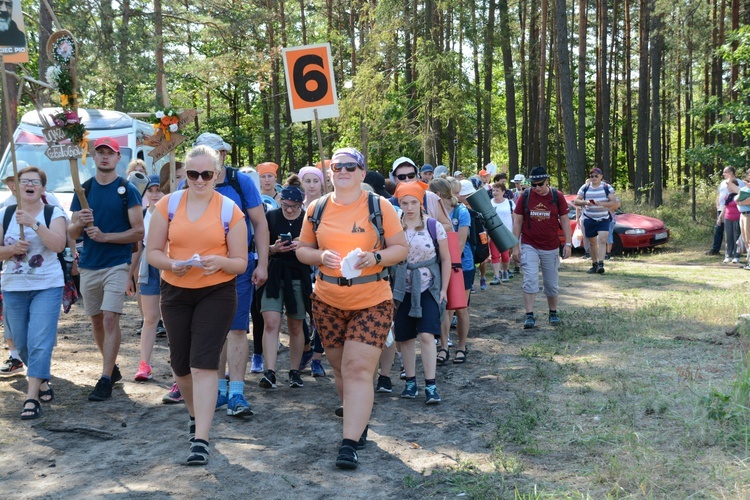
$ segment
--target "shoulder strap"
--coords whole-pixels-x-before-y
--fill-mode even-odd
[[[433,218],[429,217],[427,220],[427,225],[428,231],[434,243],[436,249],[438,246],[437,239],[436,226],[437,220]]]
[[[54,206],[49,204],[45,204],[44,207],[44,217],[46,226],[49,228],[54,210]]]
[[[307,218],[312,224],[314,233],[317,233],[317,230],[321,222],[323,213],[325,209],[327,203],[330,198],[331,192],[319,198],[316,203],[315,208],[312,215]]]
[[[368,206],[370,214],[369,219],[375,228],[378,235],[376,249],[381,249],[385,248],[385,243],[382,213],[380,207],[380,196],[372,192],[368,192]]]
[[[123,207],[126,213],[128,209],[127,204],[127,188],[130,183],[128,180],[118,175],[119,186],[126,189],[121,193],[119,193],[122,201]],[[84,192],[85,196],[87,199],[93,182],[93,176],[86,181],[82,185]]]
[[[243,216],[246,213],[245,200],[240,183],[238,177],[238,172],[235,168],[231,167],[225,167],[226,173],[226,181],[236,192],[239,195],[241,204],[239,205],[243,212]]]
[[[93,179],[93,177],[91,177],[82,184],[82,187],[84,191],[85,196],[87,199],[92,185]]]
[[[585,184],[583,187],[583,198],[585,201],[586,197],[586,194],[589,188],[589,184]]]
[[[553,204],[554,204],[556,208],[558,204],[558,190],[554,188],[550,188],[552,189],[552,198]]]
[[[229,198],[223,195],[222,197],[221,220],[224,228],[225,236],[229,231],[229,226],[232,219],[233,213],[233,209],[235,205],[234,201]]]
[[[177,190],[174,192],[169,194],[168,203],[168,221],[171,221],[173,218],[177,208],[185,192],[184,190]]]
[[[18,206],[14,204],[6,207],[5,213],[3,219],[2,226],[3,224],[3,234],[6,234],[9,226],[10,221]]]

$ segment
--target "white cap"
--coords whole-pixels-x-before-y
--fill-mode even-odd
[[[525,176],[521,174],[516,174],[513,179],[513,182],[522,182],[525,180]]]
[[[460,170],[456,170],[455,172],[454,170],[453,177],[456,177],[460,175],[463,176],[462,172]]]
[[[460,181],[461,185],[461,189],[459,195],[462,196],[468,196],[474,193],[476,191],[475,190],[471,181],[466,179]]]
[[[203,145],[208,146],[212,148],[217,151],[222,151],[231,152],[231,145],[223,141],[222,137],[217,134],[211,133],[202,133],[196,140],[193,144],[193,146],[198,146]]]

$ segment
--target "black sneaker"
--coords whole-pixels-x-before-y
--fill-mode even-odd
[[[265,370],[264,377],[260,380],[259,385],[261,388],[270,389],[277,387],[276,382],[276,378],[274,370]]]
[[[367,438],[369,426],[369,423],[365,428],[357,444],[357,450],[359,450],[364,449],[367,443]]]
[[[346,445],[340,447],[336,461],[336,467],[343,469],[356,469],[358,466],[358,458],[356,450],[353,447]]]
[[[604,265],[602,261],[601,260],[598,264],[598,268],[596,272],[599,274],[604,274],[605,272]]]
[[[100,378],[95,387],[88,397],[88,401],[104,401],[111,398],[112,390],[112,382],[104,377]]]
[[[165,338],[167,333],[165,328],[163,324],[163,320],[161,319],[160,319],[157,325],[156,332],[156,337],[163,338],[164,336]]]
[[[304,386],[303,380],[301,378],[299,370],[289,370],[289,386],[292,388],[300,388]]]
[[[14,358],[11,355],[6,362],[0,368],[0,376],[5,377],[9,377],[22,374],[24,371],[24,364],[20,359]]]
[[[115,384],[114,383],[118,382],[123,379],[118,365],[115,365],[111,375],[111,382],[113,386]]]
[[[594,263],[591,268],[586,272],[589,274],[594,274],[598,272],[599,266],[597,263]]]
[[[611,259],[611,255],[608,251],[605,255],[605,259],[603,260],[609,260]]]
[[[379,375],[376,386],[376,393],[392,393],[392,383],[390,377]]]
[[[337,417],[342,418],[343,418],[344,412],[343,406],[339,407],[337,407],[334,411],[334,413]]]

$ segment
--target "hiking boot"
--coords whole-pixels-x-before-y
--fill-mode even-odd
[[[305,370],[307,366],[310,362],[313,356],[313,350],[311,349],[308,351],[304,351],[302,355],[301,361],[299,366],[299,370],[300,372]]]
[[[215,411],[217,411],[225,409],[228,407],[228,402],[229,402],[227,394],[220,391],[218,391],[217,401],[216,402]]]
[[[407,380],[405,387],[401,394],[401,398],[414,399],[417,397],[418,390],[417,386],[416,381],[411,380]]]
[[[313,359],[311,363],[311,375],[314,377],[326,377],[326,373],[323,367],[321,360]]]
[[[598,264],[598,267],[596,272],[599,274],[604,274],[605,272],[604,265],[602,261],[601,260]]]
[[[535,327],[535,319],[534,315],[527,314],[524,322],[523,327],[525,329],[531,329]]]
[[[480,278],[480,290],[484,291],[487,287],[487,282],[486,278]]]
[[[548,320],[549,324],[553,326],[557,326],[561,324],[561,320],[559,316],[556,312],[551,312],[549,315]]]
[[[300,372],[296,370],[289,370],[289,386],[292,388],[300,388],[304,386],[303,380],[301,378]]]
[[[495,276],[489,284],[494,286],[495,285],[501,284],[502,280],[499,276]]]
[[[88,401],[104,401],[111,398],[112,390],[112,384],[111,380],[101,377],[98,381],[94,389],[88,397]]]
[[[264,377],[260,380],[259,385],[261,388],[268,389],[273,389],[277,387],[276,382],[276,378],[274,370],[265,370]]]
[[[376,393],[392,393],[392,383],[390,377],[382,375],[379,375],[376,386]]]
[[[262,354],[252,354],[252,360],[250,372],[253,373],[263,373],[264,369],[264,359]]]
[[[437,391],[436,385],[432,384],[425,387],[426,404],[437,404],[441,402],[441,399]]]
[[[248,402],[247,402],[242,394],[234,394],[228,399],[227,410],[227,416],[249,416],[253,415],[253,411],[252,411]]]
[[[174,382],[170,390],[167,394],[163,396],[162,401],[165,404],[174,404],[183,403],[184,399],[182,396],[178,386],[176,382]]]
[[[135,381],[145,381],[149,380],[153,378],[152,371],[151,367],[145,361],[141,361],[139,365],[138,371],[136,373],[134,377]]]
[[[589,274],[594,274],[598,272],[599,265],[597,263],[593,263],[591,268],[586,272]]]
[[[511,272],[509,271],[503,271],[502,274],[501,281],[505,283],[505,282],[509,282],[509,280],[512,276]]]
[[[20,359],[10,356],[3,365],[0,369],[0,376],[5,377],[9,377],[22,374],[24,372],[25,368],[23,363]]]

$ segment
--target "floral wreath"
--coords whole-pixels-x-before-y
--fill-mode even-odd
[[[74,37],[69,32],[63,31],[53,36],[48,47],[48,53],[56,63],[48,67],[45,76],[47,81],[60,95],[62,111],[50,116],[55,126],[62,128],[66,136],[71,142],[80,146],[83,150],[83,163],[86,159],[88,142],[86,138],[88,134],[76,111],[78,95],[76,93],[70,66],[73,59],[77,56],[76,43]]]
[[[172,108],[165,108],[165,109],[154,112],[150,118],[154,128],[155,133],[158,133],[161,129],[167,141],[171,141],[171,133],[176,133],[179,129],[179,115],[178,111]]]

